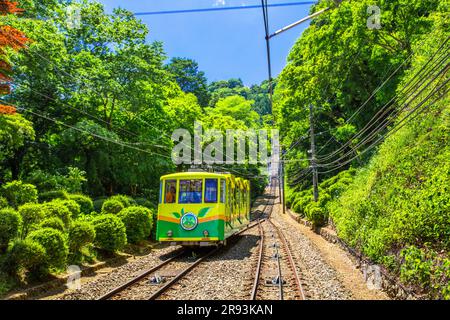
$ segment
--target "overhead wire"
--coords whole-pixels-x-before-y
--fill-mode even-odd
[[[415,97],[408,102],[408,100],[412,95],[410,92],[414,90],[418,90],[427,79],[429,79],[428,75],[441,65],[449,55],[448,55],[442,60],[438,61],[438,63],[426,72],[424,76],[421,72],[425,69],[421,69],[402,89],[406,96],[402,97],[407,99],[406,100],[398,100],[397,103],[401,101],[405,102],[403,107],[394,111],[389,117],[383,117],[386,112],[382,112],[380,116],[380,111],[386,107],[386,105],[380,110],[358,134],[354,136],[342,146],[339,150],[344,150],[345,146],[349,146],[352,141],[358,138],[376,123],[378,123],[373,119],[377,120],[384,119],[375,129],[370,132],[360,141],[351,149],[356,149],[362,145],[366,142],[378,132],[386,127],[389,123],[393,122],[395,117],[401,113],[422,91],[428,87],[428,85],[426,85],[417,93]],[[326,166],[323,164],[323,160],[330,159],[333,155],[338,153],[334,153],[329,156],[319,159],[319,166]],[[411,84],[411,83],[416,77],[420,80],[413,85],[409,87],[406,91],[404,89]],[[431,82],[435,80],[438,75],[445,71],[445,68],[440,71],[437,76],[435,76]],[[394,96],[388,104],[395,100]],[[334,163],[338,161],[336,160],[329,163]],[[428,64],[431,60],[426,63]],[[350,154],[348,152],[346,155]]]
[[[421,94],[423,90],[429,86],[438,76],[438,74],[426,87],[422,88],[418,94],[414,97],[392,116],[391,119],[386,119],[366,137],[360,142],[356,146],[352,147],[350,151],[345,154],[338,159],[328,163],[324,164],[318,164],[318,167],[329,167],[338,162],[344,159],[349,155],[355,152],[361,146],[366,144],[366,142],[370,142],[379,133],[388,127],[392,123],[396,120],[394,119],[403,112],[416,97]],[[450,64],[446,64],[448,65],[439,73],[439,75],[446,70]]]
[[[21,110],[47,120],[74,130],[79,132],[88,134],[96,138],[115,144],[144,153],[169,158],[168,156],[154,152],[146,150],[132,146],[127,143],[122,141],[109,138],[102,135],[85,130],[68,124],[62,121],[55,119],[51,117],[29,109],[19,106],[15,106],[16,109]],[[6,101],[0,100],[3,103],[13,106],[13,105]]]
[[[448,54],[442,58],[438,58],[437,64],[426,72],[423,76],[422,72],[427,68],[429,63],[433,60],[437,53],[441,50],[448,40],[444,42],[444,43],[427,62],[415,75],[415,76],[408,81],[407,84],[402,87],[400,91],[396,93],[390,101],[389,101],[381,108],[378,111],[363,128],[356,133],[352,138],[339,148],[327,155],[317,156],[318,162],[332,158],[336,154],[347,147],[352,141],[358,138],[363,134],[375,124],[377,120],[381,119],[390,111],[389,107],[396,102],[398,97],[404,97],[410,92],[416,88],[419,83],[419,86],[425,81],[425,77],[432,72],[438,67],[440,62],[448,58],[449,54]]]
[[[425,107],[412,118],[410,118],[408,122],[404,122],[411,116],[428,100],[430,96],[428,96],[426,100],[423,100],[415,109],[414,107],[414,112],[409,113],[390,131],[386,135],[382,136],[371,145],[364,150],[356,156],[340,164],[329,170],[325,171],[318,171],[319,174],[326,174],[334,171],[348,164],[358,157],[372,149],[380,142],[384,139],[388,137],[399,130],[410,121],[414,120],[419,115],[425,110],[441,99],[447,95],[450,90],[448,87],[447,90],[434,100]],[[449,78],[441,87],[442,87],[449,82]]]

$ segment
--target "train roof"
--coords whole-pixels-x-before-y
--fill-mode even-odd
[[[224,178],[232,176],[234,176],[228,173],[220,173],[200,172],[177,172],[179,173],[174,173],[162,176],[161,175],[161,180],[165,179],[178,178],[203,177],[202,178],[206,177],[215,178]]]
[[[194,177],[203,178],[227,178],[231,179],[233,185],[238,184],[240,187],[247,188],[250,186],[250,182],[244,178],[238,177],[232,174],[228,173],[220,173],[200,172],[177,172],[179,173],[174,173],[162,176],[161,176],[160,180],[172,179],[187,178],[196,178]]]

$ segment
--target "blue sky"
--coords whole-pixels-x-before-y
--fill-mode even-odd
[[[162,41],[166,52],[169,57],[187,57],[196,60],[199,64],[201,70],[205,72],[209,81],[233,78],[241,78],[246,85],[257,84],[267,78],[266,54],[262,10],[258,9],[196,13],[187,13],[164,15],[138,16],[150,29],[148,41]],[[261,0],[148,0],[144,1],[132,0],[98,0],[104,4],[108,13],[115,7],[122,7],[134,12],[141,12],[209,8],[227,6],[258,5]],[[272,63],[274,78],[284,68],[290,49],[308,24],[304,24],[288,31],[276,37],[271,41],[272,51]],[[310,5],[269,8],[270,30],[273,32],[308,15]],[[269,4],[291,2],[298,2],[298,0],[269,0]]]

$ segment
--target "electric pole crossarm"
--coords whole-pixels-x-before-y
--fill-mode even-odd
[[[269,39],[276,36],[280,34],[305,22],[316,17],[317,16],[331,9],[331,7],[327,7],[327,8],[321,10],[300,20],[278,30],[274,33],[269,36]]]

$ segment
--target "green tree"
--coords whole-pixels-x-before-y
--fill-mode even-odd
[[[208,89],[206,76],[205,78],[205,72],[199,71],[198,63],[191,59],[185,58],[178,58],[176,57],[171,59],[169,64],[165,67],[174,75],[176,81],[180,87],[184,92],[193,94],[197,97],[199,105],[205,108],[208,104],[210,99]]]

